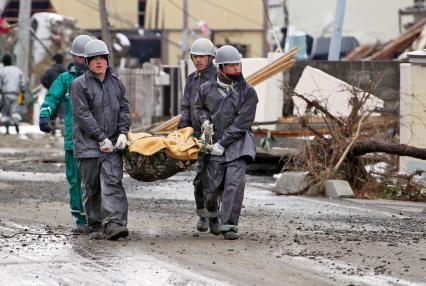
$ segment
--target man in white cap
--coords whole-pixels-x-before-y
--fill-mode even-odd
[[[125,149],[128,143],[127,136],[129,129],[129,101],[125,95],[126,91],[122,81],[109,69],[109,52],[105,43],[100,40],[92,40],[85,45],[85,58],[89,71],[75,80],[71,87],[71,95],[74,119],[74,153],[78,161],[79,170],[84,188],[83,202],[89,227],[91,231],[90,238],[95,239],[102,238],[102,233],[108,240],[115,240],[128,236],[127,222],[128,206],[126,194],[122,184],[123,172],[123,160],[121,151]]]

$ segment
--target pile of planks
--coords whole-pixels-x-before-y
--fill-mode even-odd
[[[295,48],[289,52],[278,59],[272,63],[257,71],[253,74],[249,76],[246,80],[250,85],[254,86],[275,75],[280,72],[284,71],[290,68],[294,65],[296,61],[294,58],[299,49]]]
[[[426,23],[426,19],[422,19],[416,23],[409,29],[407,31],[388,43],[382,45],[378,44],[370,45],[365,44],[360,46],[346,56],[343,60],[391,60],[397,57],[402,53],[412,46],[413,42],[417,40],[421,34]]]
[[[294,65],[296,61],[294,58],[299,49],[295,48],[290,51],[281,57],[270,64],[250,75],[246,80],[250,85],[254,86],[279,73],[289,69]],[[162,123],[149,131],[152,133],[159,134],[166,134],[177,129],[178,124],[180,119],[180,115],[178,115]]]

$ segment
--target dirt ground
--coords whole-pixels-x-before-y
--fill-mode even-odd
[[[244,204],[239,226],[241,238],[235,241],[224,241],[223,237],[197,231],[191,182],[194,171],[181,173],[167,180],[149,183],[138,182],[125,175],[124,182],[129,202],[129,237],[115,242],[89,240],[87,236],[72,235],[70,231],[74,224],[68,205],[67,184],[64,173],[64,161],[61,138],[32,134],[20,136],[14,135],[0,137],[0,285],[92,285],[96,282],[100,285],[393,285],[426,285],[426,214],[419,212],[426,204],[404,202],[392,203],[368,203],[358,200],[334,200],[293,196],[278,196],[270,191],[275,181],[272,177],[260,177],[248,176]]]

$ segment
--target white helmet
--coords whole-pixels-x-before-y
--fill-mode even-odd
[[[212,42],[209,39],[205,38],[199,38],[192,44],[191,49],[189,53],[192,55],[209,55],[214,57],[215,55],[216,48]]]
[[[216,56],[215,61],[217,65],[224,64],[232,64],[241,63],[242,59],[241,55],[235,47],[229,45],[225,45],[221,47],[216,51]]]
[[[109,55],[109,52],[105,42],[102,41],[97,39],[95,39],[88,42],[85,47],[85,57],[88,58],[103,55]]]
[[[86,35],[79,35],[73,41],[70,53],[75,56],[85,57],[85,47],[88,42],[92,40],[92,39],[90,36]]]

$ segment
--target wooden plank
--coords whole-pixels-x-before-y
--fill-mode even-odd
[[[342,60],[347,61],[355,61],[363,59],[369,56],[370,56],[378,51],[380,46],[379,44],[370,45],[366,44],[363,44],[355,49],[350,53],[343,58]]]
[[[266,136],[267,133],[270,132],[272,136],[281,137],[291,137],[310,136],[315,135],[310,130],[301,126],[300,122],[298,117],[289,117],[287,118],[279,118],[278,121],[277,130],[270,130],[265,128],[261,128],[253,129],[253,131],[257,137],[261,137]],[[363,124],[361,128],[363,132],[376,130],[378,128],[382,130],[398,125],[400,119],[396,116],[388,115],[383,115],[381,116],[371,116],[366,119]],[[316,116],[318,117],[312,117],[307,124],[313,129],[321,135],[325,135],[330,133],[330,131],[322,117]],[[339,126],[335,125],[336,129]]]
[[[412,27],[404,33],[392,41],[381,50],[374,54],[367,59],[372,60],[384,60],[393,58],[395,54],[399,51],[403,50],[409,46],[410,46],[413,41],[419,36],[422,31],[424,26],[426,23],[426,19],[423,19],[418,22]]]
[[[396,116],[392,115],[382,115],[378,116],[370,116],[364,121],[365,123],[374,122],[398,122],[399,120],[400,119]],[[296,124],[300,123],[301,118],[297,116],[292,116],[290,117],[282,117],[278,118],[278,123],[281,124]],[[319,123],[325,123],[324,118],[319,116],[312,116],[314,117],[309,117],[308,123],[318,124]],[[346,118],[342,117],[343,121]]]

